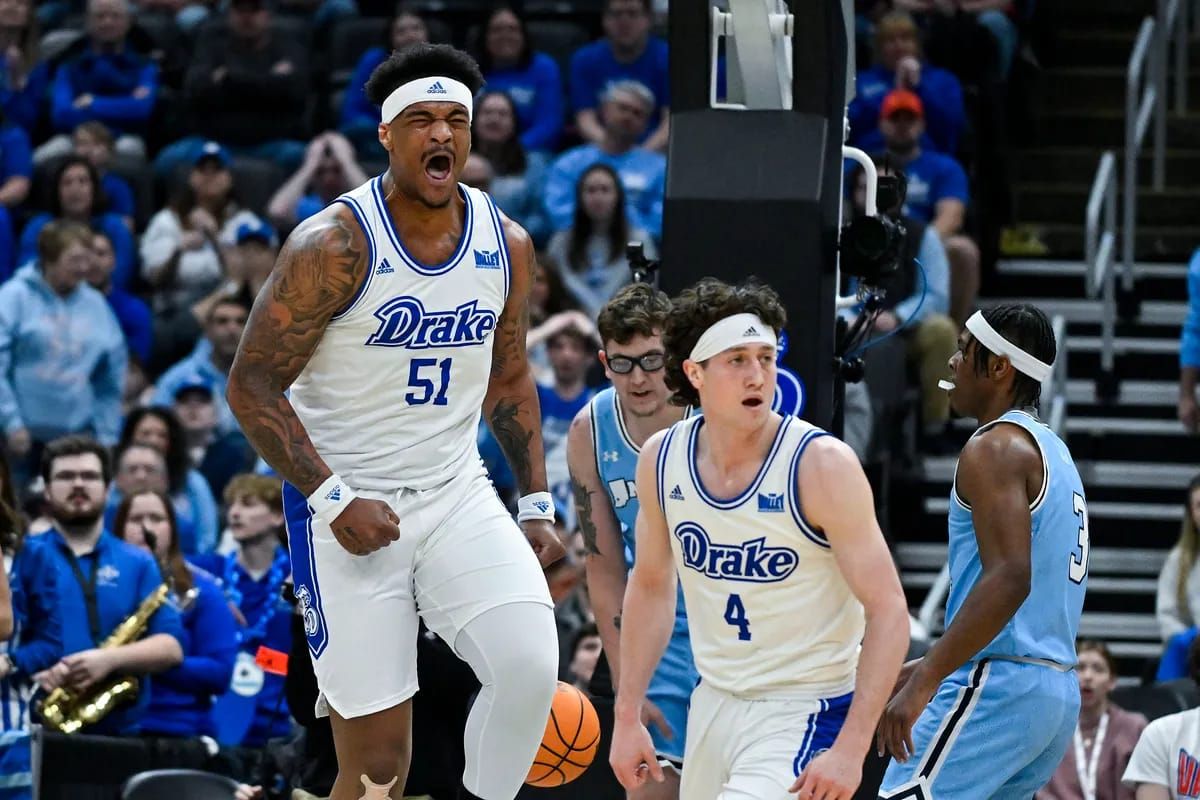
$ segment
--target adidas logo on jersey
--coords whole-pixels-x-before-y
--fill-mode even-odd
[[[447,92],[441,84],[440,81],[437,81],[427,89],[427,94],[447,94]]]
[[[686,567],[716,580],[729,580],[754,583],[769,583],[784,580],[794,572],[799,562],[799,557],[795,550],[784,547],[768,547],[764,536],[738,544],[715,543],[701,526],[693,522],[683,522],[676,527],[674,533],[680,543],[680,550]]]
[[[341,486],[336,486],[326,494],[325,499],[336,502],[340,501],[342,495]]]
[[[479,269],[499,269],[501,265],[500,258],[500,251],[486,251],[474,250],[475,267]]]
[[[412,349],[425,349],[433,347],[459,347],[483,344],[496,327],[497,317],[493,311],[479,308],[478,301],[472,300],[448,311],[427,311],[418,298],[402,296],[386,302],[373,313],[380,322],[379,327],[364,343],[369,346],[404,347]]]
[[[389,274],[394,274],[394,269],[385,258],[378,266],[375,273],[376,275]]]
[[[752,326],[745,331],[744,330],[743,336],[756,336],[760,335],[756,327]]]
[[[669,498],[673,500],[684,500],[684,497],[682,493],[679,485],[675,485],[670,494],[669,493]]]
[[[760,493],[758,495],[758,512],[782,512],[784,509],[784,493]]]

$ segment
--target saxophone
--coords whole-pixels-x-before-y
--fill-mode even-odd
[[[117,706],[136,698],[139,686],[138,678],[131,676],[118,676],[100,682],[83,692],[60,687],[52,691],[41,704],[39,711],[45,726],[62,733],[71,734],[104,718]],[[171,591],[168,583],[164,582],[141,602],[135,612],[125,619],[101,644],[100,648],[110,648],[130,644],[142,636],[155,612],[168,601]]]

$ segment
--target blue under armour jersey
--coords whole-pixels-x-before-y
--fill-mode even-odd
[[[1030,506],[1032,523],[1031,583],[1029,595],[997,637],[980,651],[979,656],[1010,657],[1042,659],[1072,666],[1076,661],[1075,643],[1086,590],[1089,550],[1087,506],[1082,482],[1066,444],[1034,415],[1012,409],[993,422],[978,429],[974,437],[1000,423],[1014,424],[1031,433],[1041,451],[1044,474],[1043,488]],[[981,575],[982,569],[971,509],[953,488],[949,516],[949,564],[951,584],[945,621],[948,627]]]

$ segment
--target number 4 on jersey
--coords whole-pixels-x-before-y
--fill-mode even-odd
[[[1078,531],[1078,548],[1072,552],[1069,567],[1069,579],[1079,585],[1087,575],[1090,552],[1090,541],[1088,516],[1084,497],[1078,493],[1073,493],[1073,511],[1080,519],[1080,525]]]
[[[727,623],[738,628],[738,640],[743,641],[751,641],[750,625],[744,605],[739,594],[734,593],[729,596],[724,618]]]

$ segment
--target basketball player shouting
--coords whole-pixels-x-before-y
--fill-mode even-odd
[[[598,325],[604,348],[599,354],[613,387],[598,393],[573,421],[568,436],[567,451],[578,517],[588,550],[587,565],[588,590],[615,686],[619,686],[619,625],[628,569],[636,555],[634,533],[639,504],[635,482],[638,451],[650,436],[685,417],[690,410],[673,405],[663,377],[666,358],[661,337],[671,305],[666,294],[642,282],[623,287],[599,312]],[[648,724],[657,754],[678,765],[683,759],[689,697],[697,681],[682,598],[678,598],[671,640],[651,679],[643,715]],[[675,800],[678,796],[678,771],[668,769],[663,783],[647,784],[630,793],[630,800]]]
[[[320,691],[317,711],[330,713],[340,770],[331,800],[401,798],[410,755],[411,697],[416,691],[417,614],[471,666],[483,685],[465,728],[466,789],[484,800],[511,800],[519,790],[542,736],[556,684],[558,648],[550,596],[538,563],[549,564],[564,552],[552,529],[553,506],[546,486],[536,390],[526,361],[525,342],[534,257],[527,233],[500,215],[488,195],[457,183],[469,152],[472,97],[483,81],[474,60],[449,46],[419,45],[397,52],[373,72],[365,91],[382,110],[379,139],[388,154],[389,172],[350,192],[293,231],[254,307],[229,382],[229,400],[249,440],[287,482],[284,495],[294,575]],[[488,482],[474,443],[481,408],[524,491],[515,525]]]
[[[775,292],[754,282],[734,287],[707,278],[677,297],[666,328],[667,382],[678,402],[698,402],[704,414],[681,421],[646,441],[638,461],[637,555],[626,591],[624,617],[638,622],[622,626],[620,681],[610,762],[627,790],[664,777],[639,714],[651,675],[669,639],[674,618],[676,569],[686,598],[692,647],[701,680],[692,697],[680,795],[685,800],[782,800],[797,791],[800,797],[848,800],[859,785],[864,756],[908,644],[908,616],[900,583],[874,514],[871,490],[851,448],[808,423],[770,410],[776,383],[776,346],[786,316]]]
[[[1074,644],[1085,594],[1089,553],[1088,520],[1083,485],[1065,443],[1035,417],[1041,387],[1057,354],[1053,331],[1044,314],[1031,305],[1000,306],[968,318],[950,365],[954,380],[949,386],[951,406],[961,415],[977,419],[981,426],[964,446],[956,469],[948,521],[951,588],[946,611],[946,632],[922,659],[906,664],[878,728],[879,747],[895,756],[883,780],[880,797],[950,800],[1026,800],[1049,780],[1073,739],[1080,703]]]

